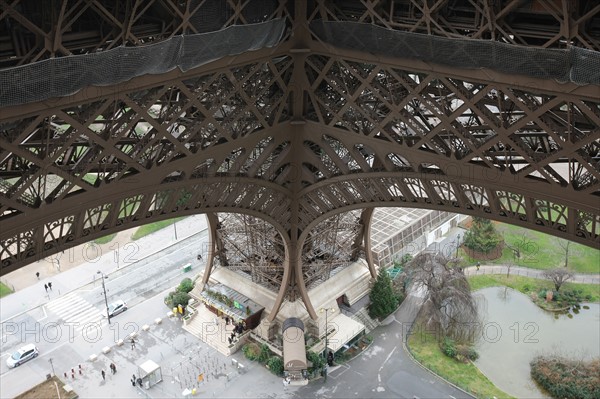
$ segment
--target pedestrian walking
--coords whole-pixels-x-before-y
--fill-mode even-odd
[[[136,385],[136,377],[134,373],[132,376],[131,382],[133,387],[137,386]]]
[[[136,342],[134,338],[132,338],[131,341],[131,346],[132,350],[135,349],[136,345]]]
[[[113,362],[112,364],[111,362],[110,367],[112,374],[115,374],[116,372],[116,366]]]
[[[47,284],[44,284],[44,286],[46,293],[48,292],[48,288]]]
[[[51,291],[52,289],[52,283],[50,282],[48,282],[48,287]]]
[[[476,265],[476,270],[479,271],[480,269],[480,262],[477,262]]]
[[[37,272],[35,273],[38,280],[40,279],[40,274],[41,273]]]
[[[105,371],[102,369],[101,371],[102,379],[105,380]]]

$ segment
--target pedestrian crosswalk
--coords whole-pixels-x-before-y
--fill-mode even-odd
[[[98,328],[102,328],[106,322],[106,318],[104,317],[103,313],[84,299],[76,292],[72,292],[61,297],[46,304],[46,309],[57,315],[66,323],[72,324],[74,331],[81,331],[82,329],[91,327]]]

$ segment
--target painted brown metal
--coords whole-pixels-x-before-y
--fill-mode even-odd
[[[311,316],[316,317],[307,290],[364,251],[371,274],[375,273],[368,237],[372,208],[380,206],[400,206],[436,209],[485,217],[534,229],[597,248],[600,244],[600,87],[505,73],[489,69],[468,69],[342,48],[320,41],[309,26],[314,19],[362,22],[392,29],[465,40],[485,39],[523,46],[563,49],[575,46],[594,51],[600,50],[600,7],[584,1],[436,1],[364,1],[264,2],[267,11],[257,17],[247,1],[230,1],[221,7],[209,8],[210,2],[160,0],[109,2],[99,1],[0,1],[0,67],[25,66],[47,58],[102,51],[123,45],[138,46],[182,35],[283,17],[289,28],[278,46],[226,57],[188,71],[174,70],[163,74],[142,76],[114,86],[86,88],[70,96],[0,109],[0,274],[5,274],[44,257],[104,235],[159,220],[198,213],[208,213],[213,246],[207,259],[206,281],[214,267],[229,267],[278,292],[271,320],[286,299],[302,298]],[[268,224],[273,242],[281,243],[267,249],[251,241],[236,249],[241,227],[263,238]],[[313,256],[316,237],[326,237],[330,249]],[[278,262],[277,272],[268,271],[272,259]],[[360,209],[359,222],[348,223]],[[246,216],[227,218],[231,212]],[[102,29],[93,29],[96,19]]]

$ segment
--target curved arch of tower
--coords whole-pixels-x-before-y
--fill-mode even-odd
[[[356,1],[155,1],[87,2],[22,0],[2,2],[0,9],[0,274],[8,273],[41,258],[104,235],[159,220],[197,213],[208,215],[212,247],[204,282],[215,268],[227,268],[276,293],[271,320],[285,300],[301,299],[310,316],[317,318],[307,292],[361,257],[372,277],[376,274],[368,235],[374,207],[396,206],[431,209],[484,217],[540,231],[598,248],[600,243],[600,8],[587,1],[443,0],[437,2],[406,0]]]

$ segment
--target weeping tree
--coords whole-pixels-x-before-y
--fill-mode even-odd
[[[448,337],[460,342],[472,342],[480,326],[479,321],[477,304],[471,293],[469,284],[461,268],[455,267],[447,258],[440,254],[426,253],[420,253],[407,266],[407,272],[413,284],[424,289],[425,293],[422,313],[425,317],[426,327],[441,332],[443,337]]]

